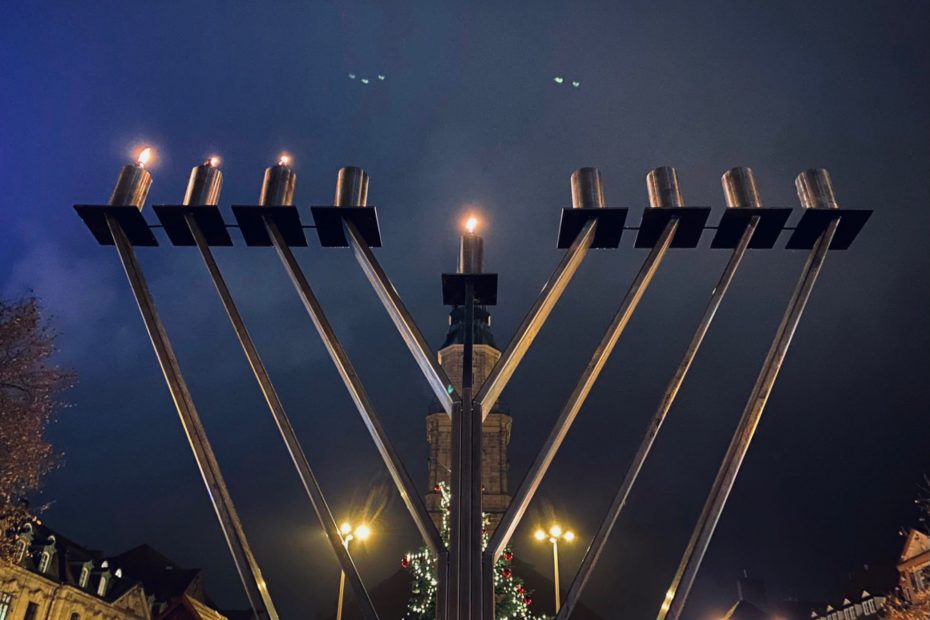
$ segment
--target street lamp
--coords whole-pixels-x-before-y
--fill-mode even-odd
[[[371,536],[371,529],[364,523],[354,528],[350,522],[343,522],[340,527],[340,533],[342,537],[343,544],[347,551],[352,540],[364,541]],[[336,620],[342,620],[345,582],[345,572],[343,569],[340,574]]]
[[[552,544],[554,577],[555,603],[555,611],[557,614],[561,606],[560,599],[559,573],[558,556],[558,543],[560,539],[566,542],[571,542],[575,539],[575,535],[571,530],[563,531],[561,527],[557,524],[550,527],[548,533],[541,529],[537,530],[534,535],[537,541],[543,542],[547,539]]]

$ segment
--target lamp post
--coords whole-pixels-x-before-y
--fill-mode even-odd
[[[558,543],[561,539],[567,542],[572,542],[576,536],[571,530],[563,531],[559,525],[553,525],[548,532],[541,529],[537,530],[534,535],[537,541],[543,542],[547,539],[552,545],[553,560],[554,580],[555,606],[555,612],[558,613],[561,607],[560,596],[558,548]]]
[[[363,541],[370,537],[371,532],[370,528],[364,523],[354,528],[349,522],[344,522],[340,527],[340,532],[342,536],[343,544],[347,552],[351,541],[356,539],[360,541]],[[340,578],[338,594],[337,611],[336,620],[342,620],[345,583],[346,574],[344,570],[340,572]]]

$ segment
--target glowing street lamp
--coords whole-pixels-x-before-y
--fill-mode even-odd
[[[350,542],[353,540],[365,541],[370,537],[371,533],[370,527],[363,523],[354,528],[350,522],[343,522],[340,527],[340,533],[345,547],[348,551]],[[345,571],[341,571],[338,596],[336,620],[342,620],[345,580]]]
[[[561,606],[560,599],[559,573],[558,556],[558,543],[560,539],[566,542],[573,542],[575,538],[575,534],[569,530],[565,531],[558,525],[556,524],[550,527],[548,533],[542,529],[538,529],[534,535],[535,539],[540,542],[547,540],[552,544],[554,576],[555,602],[555,611],[557,614]]]

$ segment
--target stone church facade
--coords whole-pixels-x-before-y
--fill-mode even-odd
[[[490,530],[494,529],[510,503],[508,480],[508,448],[511,436],[512,418],[498,401],[484,421],[482,439],[482,509],[490,516]],[[426,497],[427,508],[438,527],[441,526],[440,494],[434,490],[437,484],[450,481],[451,456],[451,420],[436,401],[426,419],[427,440],[429,444],[429,492]],[[473,375],[476,391],[485,380],[502,354],[495,344],[490,327],[491,315],[484,307],[477,307],[475,314],[475,344],[473,354]],[[438,353],[439,362],[457,389],[461,390],[463,356],[464,310],[456,307],[450,314],[450,328],[445,341]]]

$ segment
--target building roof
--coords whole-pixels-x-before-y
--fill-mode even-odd
[[[157,616],[157,620],[228,620],[226,616],[188,595],[182,595],[176,599],[160,614]]]
[[[190,593],[200,573],[200,569],[183,569],[165,556],[147,544],[142,544],[113,557],[112,562],[123,570],[125,575],[142,582],[148,594],[154,596],[156,601],[165,602]]]
[[[723,617],[723,620],[770,620],[770,616],[764,612],[757,606],[745,600],[741,600],[731,607]]]
[[[41,523],[30,523],[20,532],[20,539],[26,543],[25,552],[19,565],[28,570],[63,585],[68,585],[108,602],[114,602],[140,583],[128,577],[103,554],[99,551],[86,548]],[[80,583],[81,573],[86,568],[90,571],[88,581],[83,587]],[[98,586],[103,575],[107,576],[106,585],[103,595],[99,594]],[[43,571],[39,570],[45,552],[49,554],[48,567]]]
[[[490,312],[484,306],[476,306],[474,318],[474,345],[488,345],[497,349],[493,334],[490,328],[491,320]],[[458,344],[464,344],[464,308],[457,306],[450,313],[450,326],[445,340],[440,348]]]

